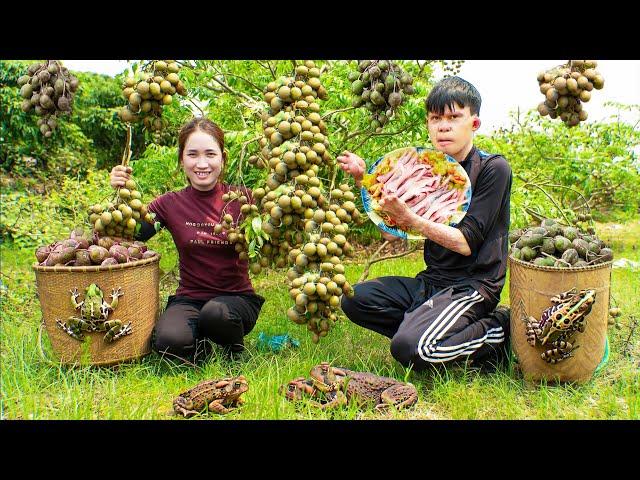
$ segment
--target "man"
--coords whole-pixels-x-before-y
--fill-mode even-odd
[[[508,249],[509,212],[512,177],[510,166],[502,156],[485,154],[473,146],[473,138],[481,123],[479,117],[481,98],[475,87],[459,77],[448,77],[436,84],[426,100],[427,126],[433,147],[457,160],[471,178],[472,198],[467,214],[456,227],[436,223],[420,217],[395,195],[382,195],[380,206],[401,228],[417,230],[425,236],[424,260],[427,268],[414,278],[395,276],[382,277],[356,285],[354,298],[343,297],[341,308],[352,322],[391,338],[391,353],[403,366],[421,370],[432,364],[466,360],[476,363],[504,358],[509,332],[509,308],[500,306],[496,309],[505,280]],[[354,153],[344,152],[338,159],[341,168],[352,175],[360,188],[366,163]],[[383,233],[384,239],[397,238]]]

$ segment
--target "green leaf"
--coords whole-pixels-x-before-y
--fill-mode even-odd
[[[258,234],[263,231],[262,230],[262,219],[259,217],[261,216],[257,216],[252,219],[251,225],[254,232]]]

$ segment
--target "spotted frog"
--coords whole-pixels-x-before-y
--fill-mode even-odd
[[[209,410],[219,414],[227,414],[234,408],[245,402],[240,396],[248,391],[248,383],[244,375],[240,376],[220,379],[203,381],[194,387],[180,394],[173,402],[174,412],[189,417],[200,413],[208,407]]]
[[[531,346],[536,346],[537,341],[541,345],[550,347],[541,354],[541,358],[549,363],[554,364],[572,356],[572,352],[578,347],[573,339],[577,332],[583,333],[585,329],[585,318],[590,312],[595,301],[596,293],[593,289],[578,290],[573,289],[557,295],[551,298],[552,306],[546,309],[538,322],[534,317],[529,317],[525,320],[527,340]]]
[[[77,287],[70,291],[71,295],[71,303],[74,309],[79,311],[80,317],[72,316],[68,318],[66,323],[59,320],[56,321],[57,326],[74,338],[81,341],[85,338],[83,332],[107,331],[104,337],[104,341],[111,342],[125,335],[131,334],[132,331],[130,322],[123,325],[122,321],[117,319],[108,320],[110,313],[114,311],[118,304],[118,298],[123,295],[121,288],[113,289],[111,295],[111,304],[105,302],[102,290],[95,284],[91,284],[85,290],[84,300],[78,303],[77,300],[79,296]]]
[[[416,387],[409,383],[404,383],[394,379],[364,372],[358,372],[339,367],[332,367],[327,361],[310,369],[310,379],[299,377],[291,381],[284,389],[286,398],[293,401],[302,399],[308,396],[321,401],[312,403],[322,409],[330,409],[353,401],[360,407],[375,405],[376,410],[385,410],[392,406],[399,409],[414,405],[418,400]]]

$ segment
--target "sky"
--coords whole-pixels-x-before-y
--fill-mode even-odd
[[[478,133],[488,135],[496,129],[510,125],[512,121],[509,114],[519,108],[523,113],[537,106],[544,98],[538,89],[537,73],[564,63],[567,60],[469,60],[464,63],[458,75],[475,85],[482,97],[482,105],[480,115],[482,123]],[[605,102],[613,102],[640,105],[640,60],[603,60],[598,62],[597,70],[604,76],[605,84],[603,90],[593,90],[591,100],[583,105],[589,116],[587,122],[609,121],[611,115],[619,115],[622,120],[629,122],[639,121],[638,115],[627,112],[620,112],[614,108],[604,106]],[[114,76],[128,69],[128,62],[123,60],[63,60],[64,65],[74,71],[87,71]],[[443,74],[436,69],[436,79]]]

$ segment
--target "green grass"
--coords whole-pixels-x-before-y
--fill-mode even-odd
[[[210,359],[197,368],[187,365],[177,365],[153,353],[137,361],[108,368],[63,366],[46,360],[53,358],[46,334],[43,340],[46,358],[42,358],[38,345],[38,328],[41,316],[32,269],[33,252],[4,244],[2,248],[2,279],[0,343],[1,381],[1,414],[3,419],[170,419],[172,400],[177,394],[204,379],[243,374],[247,377],[251,389],[244,395],[245,405],[225,416],[200,416],[195,419],[406,419],[636,419],[640,417],[639,343],[640,327],[632,339],[628,355],[622,355],[632,317],[640,319],[640,275],[638,270],[613,269],[612,290],[615,301],[624,310],[618,327],[609,329],[610,363],[589,382],[581,385],[533,385],[525,382],[512,363],[490,374],[460,367],[418,373],[407,371],[390,356],[388,339],[352,324],[343,317],[319,344],[313,344],[305,328],[289,321],[284,314],[290,303],[282,272],[267,271],[254,279],[254,288],[267,298],[256,327],[246,338],[248,351],[243,361],[235,362],[226,359],[216,349]],[[307,404],[295,405],[286,401],[278,392],[278,387],[295,377],[308,374],[310,368],[322,361],[410,381],[419,389],[419,403],[412,409],[384,414],[358,410],[352,405],[330,412],[318,411]],[[639,261],[640,220],[619,227],[598,225],[598,234],[612,244],[616,257]],[[407,257],[373,264],[368,279],[388,275],[413,276],[423,268],[421,252]],[[260,331],[270,334],[288,333],[300,341],[300,347],[275,353],[258,350],[256,343]],[[154,239],[149,243],[163,253],[161,268],[168,272],[175,264],[175,254],[167,237]],[[363,264],[347,263],[347,278],[354,283],[363,271]],[[175,283],[168,275],[161,284],[162,301],[175,290]],[[503,290],[502,302],[508,303],[508,283]]]

